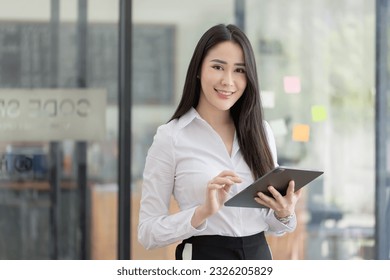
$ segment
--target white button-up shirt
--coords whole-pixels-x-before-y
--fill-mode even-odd
[[[191,219],[197,206],[204,203],[206,193],[207,183],[224,170],[232,170],[242,179],[242,183],[233,185],[230,191],[230,196],[235,195],[254,181],[250,170],[241,153],[237,139],[235,135],[231,156],[228,152],[219,134],[192,108],[183,116],[159,127],[155,136],[154,141],[148,152],[143,177],[142,193],[138,229],[138,240],[147,249],[165,246],[192,236],[197,235],[249,236],[264,231],[279,235],[293,231],[296,226],[295,216],[287,225],[282,223],[275,218],[272,210],[261,208],[222,207],[217,213],[208,218],[204,224],[197,228],[192,227]],[[264,122],[270,148],[276,165],[276,148],[273,134],[268,123]],[[170,199],[173,194],[180,208],[179,212],[173,214],[169,212]]]

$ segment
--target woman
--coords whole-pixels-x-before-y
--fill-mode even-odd
[[[176,259],[273,259],[264,235],[265,231],[278,235],[293,231],[296,227],[295,206],[301,194],[301,190],[294,192],[294,181],[290,182],[286,195],[282,196],[277,190],[270,186],[271,197],[259,193],[255,200],[270,208],[244,208],[224,206],[224,202],[277,165],[276,147],[273,135],[268,123],[264,121],[260,98],[254,54],[250,43],[245,34],[237,26],[220,24],[212,27],[202,36],[196,47],[187,72],[182,98],[176,111],[168,123],[159,127],[155,136],[154,141],[148,152],[144,173],[138,231],[138,240],[147,249],[165,246],[182,240],[176,249]],[[169,214],[169,204],[172,193],[178,203],[180,212]]]

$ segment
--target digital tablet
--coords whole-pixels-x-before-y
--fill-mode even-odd
[[[296,191],[305,186],[325,172],[316,170],[299,169],[287,167],[279,166],[267,173],[243,190],[225,202],[225,206],[239,207],[262,208],[267,208],[267,207],[256,202],[254,199],[258,192],[262,192],[267,195],[272,196],[268,190],[268,186],[273,186],[284,196],[286,192],[290,179],[295,181],[295,191]]]

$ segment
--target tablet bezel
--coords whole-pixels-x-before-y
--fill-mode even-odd
[[[285,195],[290,180],[295,180],[295,191],[296,191],[305,186],[324,173],[323,171],[287,167],[285,166],[278,166],[264,175],[240,192],[226,201],[224,204],[225,206],[236,207],[263,208],[269,208],[256,202],[254,198],[258,192],[262,192],[267,195],[272,196],[268,190],[268,186],[272,185],[283,195]]]

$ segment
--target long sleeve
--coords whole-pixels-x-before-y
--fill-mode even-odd
[[[169,205],[175,182],[175,161],[172,134],[168,126],[161,126],[158,130],[153,143],[148,152],[143,177],[143,181],[141,203],[139,216],[138,235],[139,242],[147,249],[165,246],[175,242],[192,236],[197,230],[191,226],[191,220],[195,207],[173,214],[169,214]]]
[[[267,232],[278,236],[285,234],[287,232],[293,232],[295,229],[297,225],[297,220],[295,214],[294,217],[286,224],[284,224],[277,220],[275,216],[274,217],[274,212],[273,210],[269,210],[267,215],[266,216],[266,222],[269,226]]]

